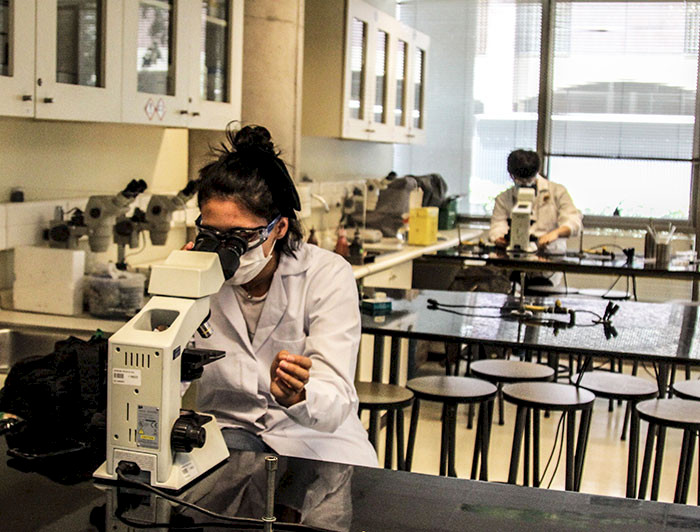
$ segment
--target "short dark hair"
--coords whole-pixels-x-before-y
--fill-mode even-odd
[[[540,158],[536,152],[522,149],[517,149],[510,153],[507,160],[507,169],[508,173],[515,177],[524,178],[529,178],[534,176],[539,172],[540,166]]]
[[[284,162],[275,148],[268,130],[261,126],[250,125],[236,131],[230,123],[226,130],[226,142],[211,150],[216,159],[200,169],[197,184],[199,208],[212,198],[236,200],[255,215],[265,219],[269,223],[279,215],[289,218],[289,225],[287,234],[276,242],[275,249],[292,257],[303,241],[303,231],[294,211],[300,209],[298,194]]]

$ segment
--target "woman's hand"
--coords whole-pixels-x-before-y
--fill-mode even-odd
[[[539,249],[543,249],[549,244],[555,241],[559,238],[559,233],[556,229],[543,235],[538,238],[537,245]]]
[[[183,250],[192,250],[194,247],[194,242],[190,241],[189,241],[180,249]]]
[[[505,248],[508,244],[504,236],[502,236],[495,239],[494,244],[497,247]]]
[[[286,407],[289,407],[306,399],[305,386],[309,379],[309,370],[312,366],[312,362],[310,358],[298,355],[294,355],[285,350],[279,352],[271,364],[270,371],[271,380],[270,389],[277,402]]]

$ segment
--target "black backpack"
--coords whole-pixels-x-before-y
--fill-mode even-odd
[[[87,341],[74,337],[57,342],[53,353],[24,359],[13,366],[0,393],[0,411],[16,415],[23,420],[6,431],[8,454],[17,459],[13,465],[21,469],[39,470],[49,466],[79,462],[90,468],[104,460],[105,452],[107,381],[107,339],[97,335]]]

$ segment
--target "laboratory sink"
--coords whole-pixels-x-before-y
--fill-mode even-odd
[[[71,334],[55,331],[49,331],[32,328],[20,328],[12,327],[10,328],[0,328],[0,373],[8,373],[11,367],[17,362],[31,356],[40,355],[45,355],[53,352],[55,344],[58,341],[67,339]]]

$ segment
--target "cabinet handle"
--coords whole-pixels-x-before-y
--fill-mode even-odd
[[[188,113],[188,111],[186,110],[180,110],[179,114],[182,115],[187,115]]]
[[[406,134],[407,138],[415,138],[415,135],[413,134],[407,134],[407,136]]]
[[[377,131],[373,129],[365,129],[365,131],[369,133],[373,133]]]
[[[33,97],[33,96],[29,94],[25,94],[21,96],[22,101],[32,101]]]
[[[54,103],[54,98],[52,97],[45,97],[44,99],[43,97],[43,102],[47,104]]]
[[[194,117],[200,116],[200,112],[195,111],[190,114]]]

